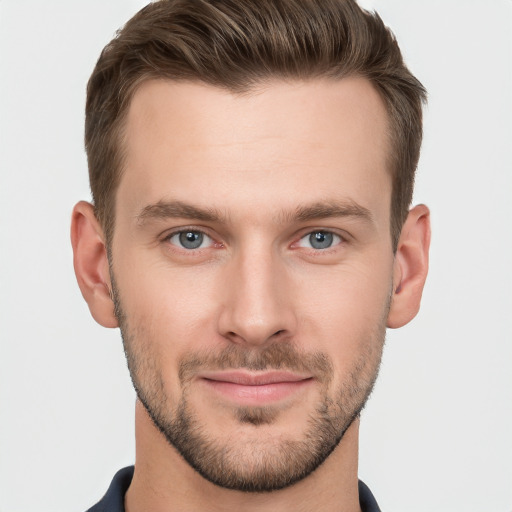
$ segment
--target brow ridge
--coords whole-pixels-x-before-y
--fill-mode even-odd
[[[320,201],[311,204],[298,206],[295,210],[288,211],[283,209],[273,220],[277,223],[282,224],[290,222],[304,222],[334,217],[351,217],[358,218],[371,223],[374,219],[370,210],[352,200]],[[151,219],[162,220],[169,218],[183,218],[215,223],[226,223],[226,215],[214,208],[203,208],[181,201],[167,201],[161,200],[156,203],[145,206],[136,217],[138,223],[142,225]]]
[[[212,208],[202,208],[180,201],[165,201],[161,200],[156,203],[145,206],[136,217],[139,224],[142,225],[147,221],[152,219],[159,220],[163,220],[169,218],[183,218],[203,221],[206,222],[224,222],[225,216],[219,211]]]
[[[293,219],[303,222],[334,217],[353,217],[361,219],[365,221],[372,222],[373,218],[371,211],[365,207],[352,200],[328,201],[316,202],[312,204],[297,207],[293,215]],[[285,218],[290,214],[284,213]]]

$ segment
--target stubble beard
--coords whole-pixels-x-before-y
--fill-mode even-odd
[[[344,434],[363,409],[372,391],[379,369],[385,337],[385,325],[384,320],[362,344],[363,350],[353,368],[334,393],[329,393],[329,385],[333,378],[333,366],[329,357],[321,353],[302,353],[287,341],[277,342],[259,350],[250,351],[238,345],[232,345],[217,353],[196,354],[180,360],[179,375],[182,391],[178,404],[174,408],[168,397],[157,362],[151,355],[151,341],[138,329],[130,328],[113,280],[113,297],[130,374],[137,396],[156,427],[191,467],[207,480],[220,487],[247,492],[269,492],[289,487],[312,473],[323,463],[341,441]],[[302,437],[298,439],[279,437],[266,438],[254,434],[250,439],[238,440],[231,437],[224,439],[215,435],[216,425],[205,424],[195,411],[189,399],[189,385],[194,374],[200,369],[216,370],[241,368],[252,370],[276,370],[283,369],[314,374],[320,385],[320,398],[315,408],[310,414]],[[240,425],[249,424],[256,428],[267,428],[277,421],[280,413],[278,407],[234,407],[232,411],[233,420]],[[388,305],[383,318],[387,317]]]

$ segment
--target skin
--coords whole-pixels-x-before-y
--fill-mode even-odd
[[[172,416],[186,391],[179,377],[180,362],[192,355],[221,352],[231,347],[240,353],[259,354],[274,344],[288,344],[304,354],[323,353],[332,365],[332,377],[325,386],[313,371],[304,386],[271,403],[257,401],[249,406],[268,405],[273,412],[273,421],[260,425],[239,422],[234,412],[244,404],[213,389],[198,373],[187,384],[188,405],[210,437],[221,445],[234,446],[249,470],[258,464],[254,452],[269,451],[284,440],[304,440],[309,417],[324,396],[334,400],[355,373],[358,387],[369,386],[378,369],[386,326],[398,328],[416,316],[427,271],[430,234],[428,209],[423,204],[412,209],[402,231],[396,254],[392,251],[390,232],[391,175],[385,164],[389,146],[385,105],[370,83],[361,78],[347,78],[340,81],[273,82],[241,96],[199,83],[145,82],[133,97],[126,124],[126,166],[116,196],[116,222],[109,266],[103,233],[88,203],[80,202],[73,212],[72,235],[77,279],[94,318],[105,327],[118,326],[111,296],[111,270],[125,318],[124,336],[141,364],[135,379],[165,399],[162,409]],[[245,493],[213,485],[192,469],[157,429],[140,402],[136,405],[136,473],[125,500],[127,511],[246,510],[250,511],[359,510],[357,487],[357,452],[359,419],[353,422],[336,448],[319,468],[294,485],[268,493]],[[202,247],[191,251],[179,246],[179,230],[203,231],[208,237]],[[309,234],[321,231],[335,234],[332,246],[321,251],[310,246]],[[176,207],[176,203],[216,214],[215,219]]]

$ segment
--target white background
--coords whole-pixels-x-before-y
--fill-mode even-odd
[[[426,202],[432,209],[433,233],[430,274],[420,315],[407,327],[389,334],[380,380],[362,419],[360,477],[369,484],[385,512],[512,512],[512,0],[366,0],[363,5],[377,9],[387,24],[395,31],[409,66],[429,90],[425,140],[417,183],[416,202]],[[100,328],[91,318],[75,283],[68,232],[71,209],[76,200],[89,198],[86,159],[82,144],[85,85],[102,47],[113,37],[114,31],[143,5],[143,1],[0,0],[0,512],[82,512],[102,496],[116,470],[134,461],[133,393],[126,369],[118,331]]]

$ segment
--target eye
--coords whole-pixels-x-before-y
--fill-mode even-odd
[[[186,230],[173,233],[168,239],[169,242],[174,245],[187,250],[193,250],[208,247],[213,244],[213,240],[209,236],[204,233],[200,231],[194,230]]]
[[[308,234],[302,238],[301,238],[298,245],[301,247],[311,248],[317,250],[321,250],[330,248],[335,245],[338,245],[342,240],[340,236],[328,231],[317,230]]]

